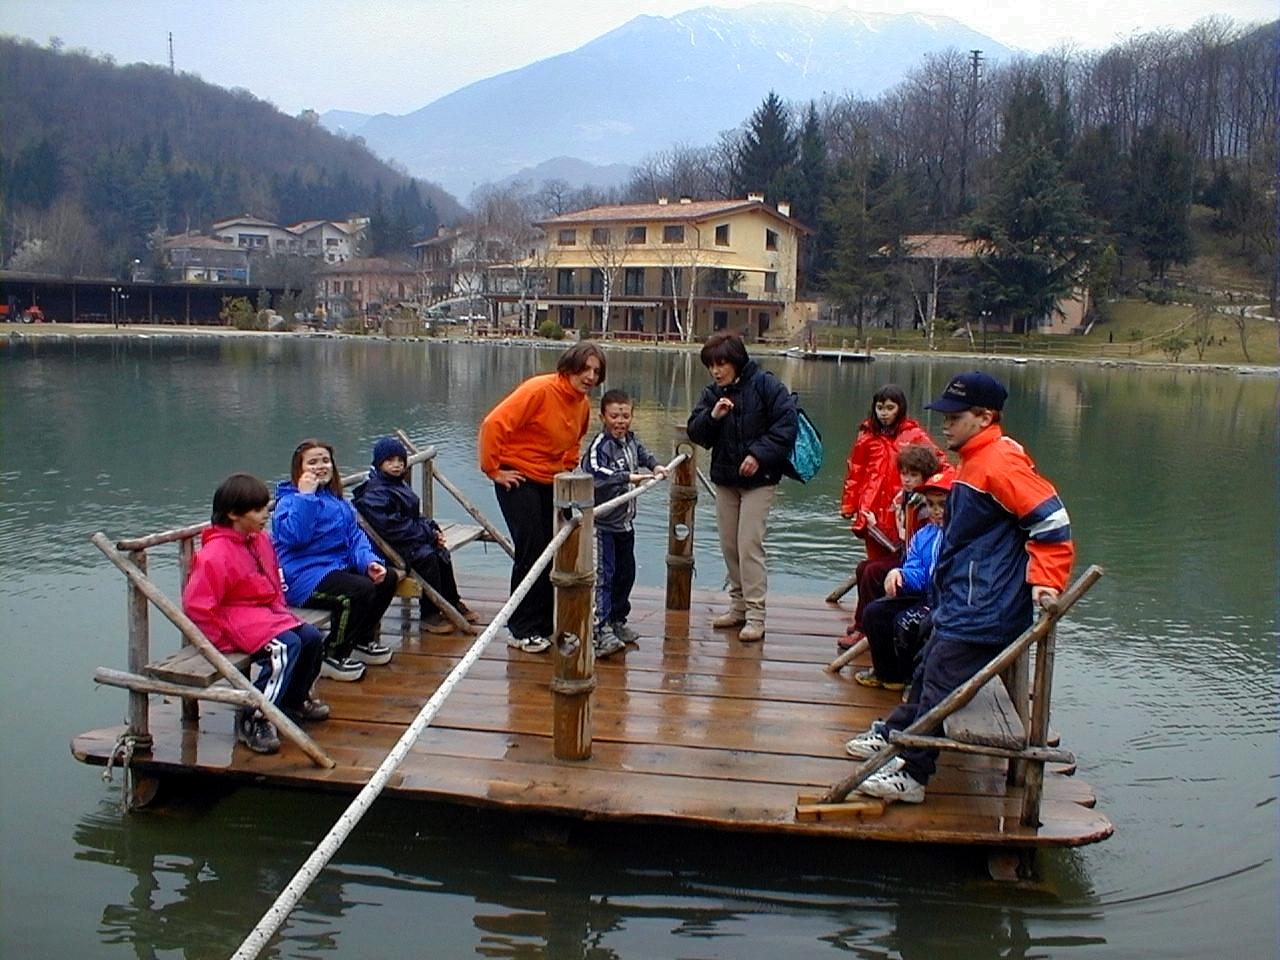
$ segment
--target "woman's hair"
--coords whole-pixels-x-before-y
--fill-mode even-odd
[[[700,359],[704,367],[710,368],[716,362],[727,362],[733,366],[738,375],[749,360],[746,348],[740,336],[736,332],[720,331],[709,336],[700,350]]]
[[[604,383],[606,372],[606,359],[603,350],[596,342],[589,340],[582,340],[566,349],[557,360],[556,372],[566,376],[580,373],[586,369],[588,358],[595,357],[599,363],[599,383]]]
[[[883,401],[891,401],[897,404],[898,412],[894,422],[886,429],[893,430],[907,417],[908,406],[904,391],[895,384],[885,384],[877,390],[873,396],[870,408],[870,421],[875,429],[884,429],[879,424],[875,408],[876,404]]]
[[[323,448],[329,453],[332,464],[331,480],[324,487],[340,499],[343,495],[343,488],[333,446],[329,443],[318,439],[309,438],[300,442],[293,453],[291,464],[291,480],[296,486],[303,472],[303,459],[306,452],[314,448]]]
[[[255,476],[245,473],[234,473],[219,485],[213,494],[211,521],[212,525],[224,527],[232,526],[234,515],[243,515],[251,511],[260,509],[270,503],[270,493],[266,484]]]
[[[938,472],[940,468],[938,457],[932,448],[924,444],[909,444],[899,450],[896,457],[896,465],[900,471],[913,472],[927,478]]]

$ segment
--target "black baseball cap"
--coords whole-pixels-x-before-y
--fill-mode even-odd
[[[1006,388],[994,378],[980,371],[973,371],[954,376],[940,396],[930,403],[926,404],[926,408],[946,413],[955,413],[976,407],[1001,411],[1008,394]]]

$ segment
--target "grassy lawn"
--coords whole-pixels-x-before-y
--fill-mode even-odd
[[[1201,334],[1190,323],[1194,308],[1182,304],[1160,305],[1138,300],[1111,303],[1109,321],[1096,324],[1087,336],[987,334],[985,352],[981,332],[974,330],[975,342],[971,347],[967,337],[938,331],[935,348],[942,351],[1015,356],[1048,356],[1171,362],[1171,358],[1161,345],[1172,335],[1187,341],[1176,362],[1189,363],[1254,364],[1280,366],[1280,325],[1250,318],[1245,319],[1248,360],[1241,346],[1240,334],[1232,317],[1215,313],[1210,320],[1202,359],[1192,342]],[[867,330],[873,350],[924,350],[927,344],[919,331]],[[819,331],[818,346],[831,348],[863,346],[853,327]]]

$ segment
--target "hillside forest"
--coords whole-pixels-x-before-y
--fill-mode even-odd
[[[446,193],[377,159],[359,141],[328,134],[309,116],[290,118],[243,90],[223,91],[192,76],[142,64],[119,68],[108,59],[0,38],[0,101],[8,122],[0,153],[4,205],[0,253],[11,270],[27,264],[66,275],[112,275],[133,259],[155,261],[163,235],[208,227],[212,220],[245,212],[279,221],[372,215],[369,253],[399,252],[443,223],[464,227],[511,251],[526,248],[532,221],[600,203],[652,202],[661,197],[731,198],[762,191],[770,202],[790,201],[793,216],[815,230],[803,251],[801,290],[825,295],[843,322],[860,323],[898,295],[903,236],[952,231],[982,242],[981,275],[968,294],[1001,319],[1034,318],[1078,283],[1087,283],[1098,300],[1142,286],[1157,298],[1207,239],[1237,281],[1277,300],[1276,192],[1280,22],[1254,28],[1212,17],[1183,32],[1164,31],[1134,36],[1104,51],[1058,50],[993,66],[967,51],[928,56],[899,85],[875,99],[837,93],[817,102],[785,103],[771,92],[742,124],[709,144],[673,144],[640,160],[628,186],[607,193],[558,181],[478,188],[465,211]]]

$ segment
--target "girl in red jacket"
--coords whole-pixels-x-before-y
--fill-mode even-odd
[[[899,449],[911,444],[924,444],[936,452],[940,462],[945,459],[941,451],[918,422],[908,416],[906,396],[901,388],[893,384],[887,384],[874,393],[870,415],[860,426],[849,455],[840,516],[852,520],[853,533],[865,541],[867,558],[873,560],[894,554],[894,549],[882,545],[868,530],[873,524],[891,544],[898,545],[893,499],[901,488],[896,460]]]
[[[851,646],[861,638],[861,614],[867,603],[881,595],[879,589],[886,573],[896,565],[902,546],[894,504],[895,498],[902,488],[897,455],[906,447],[917,444],[924,446],[935,453],[939,464],[947,462],[945,456],[918,422],[908,416],[905,393],[895,384],[885,384],[873,395],[870,415],[861,424],[851,449],[842,498],[841,517],[852,520],[852,533],[864,540],[866,557],[858,566],[858,603],[853,622],[837,644],[842,647]],[[873,583],[876,589],[867,589]]]
[[[182,597],[185,612],[219,651],[251,654],[258,669],[254,684],[268,699],[297,721],[318,721],[328,718],[329,706],[311,697],[311,689],[319,673],[324,646],[320,632],[312,625],[301,622],[285,605],[278,561],[269,537],[263,532],[268,518],[269,490],[263,482],[249,474],[233,474],[215,490],[210,527],[206,528]],[[243,708],[236,714],[236,738],[257,753],[275,753],[281,746],[274,726],[254,708]]]

